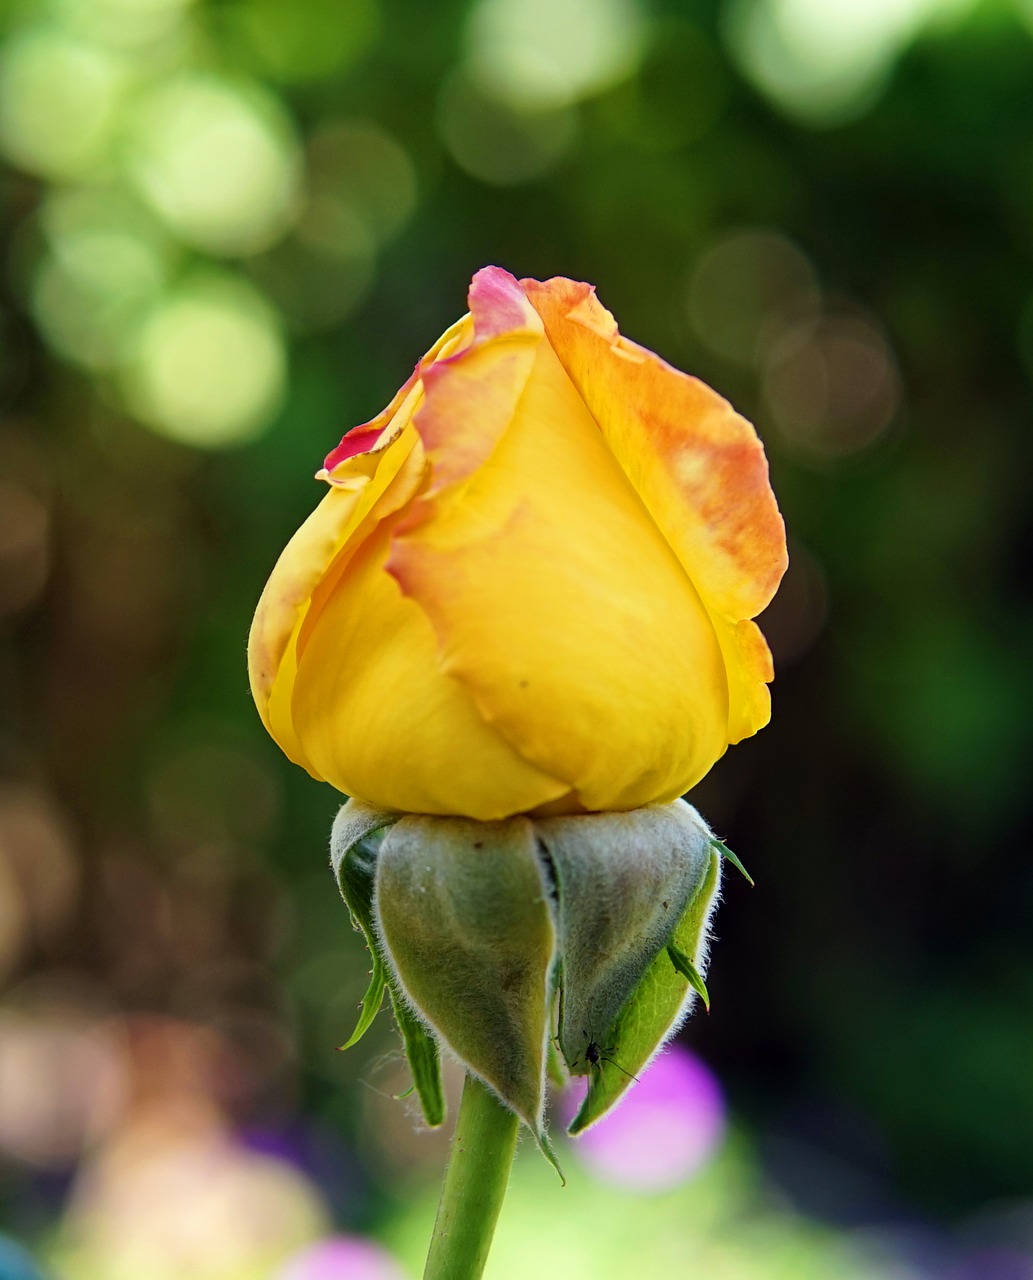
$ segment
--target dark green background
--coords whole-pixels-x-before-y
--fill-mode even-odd
[[[243,649],[252,609],[276,554],[321,493],[311,474],[344,430],[381,409],[424,349],[462,312],[469,275],[486,262],[542,278],[556,273],[592,281],[627,334],[712,384],[758,425],[790,533],[793,568],[765,620],[777,664],[772,725],[728,754],[691,797],[747,864],[758,884],[728,883],[709,980],[714,1012],[690,1023],[686,1038],[718,1072],[773,1178],[809,1212],[852,1224],[902,1215],[947,1222],[1033,1189],[1033,878],[1028,811],[1033,695],[1029,472],[1033,191],[1033,38],[1013,9],[986,3],[904,44],[872,102],[849,119],[800,118],[759,92],[736,62],[714,7],[657,2],[641,56],[628,77],[565,108],[577,134],[553,164],[526,181],[489,182],[461,167],[441,134],[443,85],[461,64],[466,5],[394,3],[341,16],[360,33],[323,73],[310,49],[287,76],[247,37],[246,6],[210,3],[192,12],[197,66],[266,84],[305,139],[333,118],[373,121],[405,151],[415,177],[416,202],[404,225],[379,248],[360,302],[339,322],[286,326],[290,366],[285,402],[260,439],[223,451],[188,448],[134,422],[105,374],[92,374],[56,351],[32,317],[31,281],[46,250],[36,210],[60,180],[12,166],[1,187],[7,255],[0,462],[6,480],[46,509],[48,571],[0,619],[0,757],[12,797],[29,797],[66,831],[79,886],[53,928],[30,930],[6,968],[11,1002],[50,976],[71,973],[119,1015],[161,1014],[219,1026],[252,1065],[250,1084],[226,1104],[244,1127],[306,1126],[335,1136],[347,1174],[327,1175],[343,1223],[375,1222],[390,1193],[356,1118],[367,1046],[337,1058],[365,972],[323,862],[336,795],[287,763],[263,732],[248,693]],[[857,325],[899,389],[890,414],[864,437],[866,382],[849,361],[829,409],[801,433],[773,401],[769,373],[780,336],[736,359],[720,353],[689,301],[714,244],[756,230],[791,242],[822,295],[803,316],[774,316],[805,345],[828,322]],[[0,1178],[0,1191],[21,1230],[45,1228],[61,1199],[41,1173],[14,1161]],[[280,305],[275,258],[296,242],[289,228],[274,246],[226,262]],[[729,315],[745,306],[765,282],[748,275],[728,285]],[[794,387],[828,371],[819,346],[787,375]],[[9,507],[0,572],[23,573]],[[476,129],[529,128],[517,112],[498,124],[468,108]],[[317,31],[316,0],[289,9]],[[290,276],[302,311],[310,279]],[[181,270],[205,256],[187,245]]]

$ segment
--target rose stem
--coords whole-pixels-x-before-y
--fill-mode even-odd
[[[509,1179],[520,1121],[484,1084],[468,1073],[465,1082],[423,1280],[477,1280],[482,1274]]]

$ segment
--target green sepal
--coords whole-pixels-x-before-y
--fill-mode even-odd
[[[585,1059],[586,1044],[594,1044],[607,1051],[609,1031],[655,961],[672,938],[678,924],[703,881],[709,863],[711,833],[693,808],[682,801],[628,812],[539,819],[535,824],[542,847],[552,863],[556,879],[559,942],[562,970],[558,1045],[572,1074],[593,1075],[599,1068]]]
[[[531,822],[522,816],[496,822],[405,816],[391,829],[381,846],[377,862],[375,902],[377,932],[390,970],[418,1020],[428,1025],[468,1070],[482,1080],[529,1126],[546,1156],[552,1160],[544,1133],[545,1064],[551,1002],[555,936],[548,889]]]
[[[711,837],[710,843],[720,854],[734,866],[747,881],[751,887],[755,887],[755,881],[736,854],[722,841],[716,837]]]
[[[418,1095],[426,1124],[431,1128],[440,1127],[447,1113],[441,1071],[440,1054],[437,1042],[413,1013],[400,991],[396,991],[395,985],[393,981],[388,983],[393,1011],[413,1078],[413,1087]]]
[[[708,990],[703,979],[690,959],[676,945],[672,943],[667,945],[667,952],[676,970],[686,977],[693,988],[701,998],[709,1014],[710,1008],[710,999]]]
[[[534,1136],[536,1144],[540,1152],[552,1166],[559,1177],[562,1186],[566,1187],[566,1179],[554,1148],[543,1126]]]
[[[601,1030],[597,1043],[604,1056],[589,1072],[588,1092],[568,1131],[575,1136],[600,1119],[615,1104],[661,1046],[674,1033],[691,1008],[693,990],[687,977],[675,968],[665,947],[649,966],[641,982],[611,1025]],[[708,923],[720,885],[721,859],[716,851],[711,851],[701,884],[675,928],[670,942],[699,969],[705,967]]]
[[[411,1011],[388,974],[375,930],[373,904],[377,858],[384,839],[397,817],[368,808],[353,800],[342,808],[334,825],[331,842],[331,859],[341,892],[350,912],[355,928],[363,933],[372,961],[370,982],[362,1001],[359,1019],[355,1029],[341,1049],[350,1048],[364,1035],[381,1007],[385,986],[389,991],[393,1011],[413,1078],[413,1088],[418,1095],[426,1123],[431,1128],[441,1126],[445,1117],[445,1103],[438,1046]]]
[[[353,806],[346,805],[334,825],[331,841],[331,859],[341,893],[348,908],[355,929],[363,934],[372,964],[369,984],[361,1002],[359,1019],[353,1032],[346,1042],[339,1047],[343,1050],[354,1046],[368,1030],[381,1006],[386,982],[386,971],[375,935],[372,906],[377,853],[390,824],[384,821],[384,815],[372,810],[363,810],[360,815],[349,811]]]

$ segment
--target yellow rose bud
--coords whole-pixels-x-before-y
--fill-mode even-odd
[[[351,796],[388,810],[497,820],[519,812],[623,810],[672,800],[697,782],[729,746],[761,728],[769,718],[770,653],[752,618],[770,601],[786,566],[785,537],[757,434],[718,394],[622,337],[590,286],[565,279],[518,281],[497,267],[477,272],[469,293],[470,313],[443,335],[381,415],[345,435],[319,474],[330,490],[282,553],[259,603],[248,644],[252,693],[268,730],[290,758]]]

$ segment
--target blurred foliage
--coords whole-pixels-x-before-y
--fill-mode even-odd
[[[75,1170],[133,1099],[182,1097],[173,1060],[234,1130],[279,1135],[316,1178],[326,1205],[297,1212],[362,1229],[389,1218],[409,1171],[435,1166],[441,1147],[382,1102],[394,1033],[379,1023],[373,1048],[336,1056],[365,983],[365,959],[323,864],[336,796],[288,764],[264,734],[248,696],[243,649],[251,611],[276,554],[320,495],[312,473],[345,429],[379,411],[436,335],[461,313],[467,279],[483,263],[592,280],[626,333],[724,392],[762,431],[791,536],[791,572],[764,621],[778,665],[772,726],[731,752],[691,798],[751,867],[759,887],[728,886],[710,978],[713,1015],[694,1019],[687,1036],[722,1077],[770,1175],[802,1209],[852,1227],[904,1215],[955,1219],[1033,1188],[1033,866],[1028,853],[1033,701],[1029,402],[1033,360],[1033,7],[1028,0],[725,0],[482,0],[426,5],[407,0],[44,0],[4,6],[0,78],[0,145],[9,162],[0,191],[6,250],[0,360],[0,1004],[0,1207],[22,1234],[52,1230]]]

